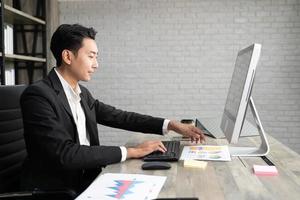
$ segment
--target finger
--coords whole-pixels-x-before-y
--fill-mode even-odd
[[[205,141],[205,137],[204,132],[196,127],[195,126],[193,130],[199,135],[198,139],[199,137],[200,141]]]
[[[200,135],[196,133],[191,130],[190,129],[187,133],[187,135],[191,138],[195,138],[193,139],[197,138],[200,138]]]
[[[163,147],[158,146],[157,151],[159,151],[163,153],[165,153],[167,151],[162,148]]]
[[[156,144],[155,144],[151,147],[155,150],[153,151],[156,151],[166,152],[168,150],[166,148],[161,141],[157,141]]]
[[[190,137],[191,141],[192,144],[194,142],[194,138],[192,137]]]
[[[200,143],[206,143],[206,140],[204,136],[200,138]]]
[[[199,140],[199,138],[194,138],[195,145],[196,144],[197,144]]]
[[[167,150],[167,149],[161,141],[159,143],[159,147],[163,149],[165,153]]]
[[[206,139],[204,134],[203,133],[199,136],[202,136],[200,138],[200,142],[206,142]]]
[[[193,125],[192,130],[195,134],[196,135],[200,136],[203,135],[203,131],[198,128],[194,126]]]

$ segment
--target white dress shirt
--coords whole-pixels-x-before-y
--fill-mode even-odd
[[[77,84],[75,88],[73,89],[65,79],[61,76],[59,72],[55,69],[55,71],[57,74],[62,85],[68,101],[77,129],[80,144],[89,146],[90,142],[86,131],[86,120],[85,115],[80,102],[81,101],[81,97],[80,96],[81,90],[78,84]]]
[[[80,95],[81,91],[79,85],[77,84],[74,90],[66,80],[62,77],[55,67],[54,69],[62,85],[72,112],[73,117],[76,124],[79,140],[80,144],[83,145],[88,145],[89,147],[90,143],[89,138],[86,131],[86,121],[85,114],[80,103],[81,99]],[[127,151],[126,147],[122,146],[120,146],[121,152],[121,162],[125,161],[127,157]],[[168,129],[167,128],[170,121],[171,120],[165,119],[163,125],[162,130],[163,134],[167,134],[168,133]]]

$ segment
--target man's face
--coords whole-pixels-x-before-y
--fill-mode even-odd
[[[91,76],[95,71],[98,67],[97,57],[98,55],[98,49],[95,40],[88,38],[84,38],[82,42],[82,47],[78,50],[77,55],[72,54],[71,58],[71,62],[69,67],[73,77],[77,79],[79,81],[87,81],[91,80]]]

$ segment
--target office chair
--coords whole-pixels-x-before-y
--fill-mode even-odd
[[[38,188],[32,191],[19,191],[19,183],[23,162],[27,155],[23,132],[23,124],[21,110],[19,101],[22,93],[26,87],[25,85],[20,85],[16,86],[0,86],[0,200],[7,199],[39,199],[43,200],[50,199],[73,199],[76,197],[76,193],[72,190],[48,191],[39,190]]]

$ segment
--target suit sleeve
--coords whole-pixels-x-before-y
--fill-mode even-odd
[[[89,104],[93,107],[95,107],[96,117],[97,123],[107,126],[126,130],[130,131],[147,133],[162,134],[162,130],[164,119],[162,118],[154,117],[147,115],[140,114],[133,112],[129,112],[121,110],[109,105],[103,103],[99,101],[94,99],[86,88],[86,93],[88,100]]]
[[[59,108],[54,103],[55,99],[41,88],[37,87],[29,87],[23,94],[21,98],[21,104],[24,126],[24,134],[29,157],[33,160],[39,161],[40,160],[48,161],[50,165],[53,165],[60,168],[71,169],[95,169],[110,164],[120,162],[121,158],[121,151],[119,147],[107,146],[87,146],[76,143],[72,137],[72,133],[68,132],[65,127],[64,119],[60,119],[57,113]]]

